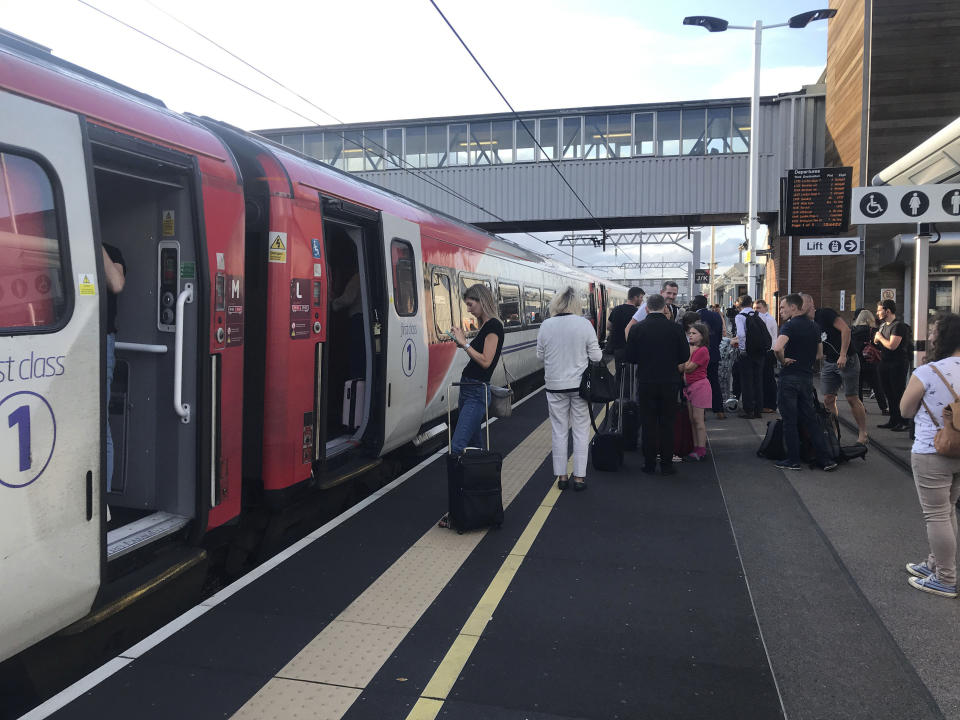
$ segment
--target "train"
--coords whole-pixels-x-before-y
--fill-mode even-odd
[[[396,454],[446,440],[447,396],[467,360],[445,333],[452,327],[477,331],[461,297],[467,286],[484,282],[498,300],[507,338],[494,383],[534,381],[543,371],[535,353],[537,330],[556,291],[573,284],[601,339],[608,310],[626,299],[626,288],[559,263],[236,127],[209,118],[172,112],[159,100],[60,59],[28,40],[0,32],[0,578],[0,661],[11,657],[57,632],[111,613],[215,547],[229,546],[250,512],[281,514],[348,483]],[[102,247],[118,248],[126,263],[125,288],[114,297],[107,289]],[[108,304],[116,303],[115,364],[110,394],[106,396]],[[107,424],[113,441],[114,471],[106,478]],[[172,546],[188,549],[187,555],[156,552]]]

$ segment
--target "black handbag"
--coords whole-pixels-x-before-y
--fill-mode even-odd
[[[618,398],[618,385],[614,377],[609,371],[606,364],[602,362],[589,362],[587,367],[582,376],[578,395],[589,403],[610,403]]]

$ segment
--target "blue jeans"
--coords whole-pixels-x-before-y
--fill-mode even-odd
[[[451,445],[453,454],[461,454],[466,447],[482,447],[481,425],[486,415],[486,404],[489,400],[489,396],[485,397],[489,392],[489,386],[485,384],[462,379],[462,384],[459,388],[459,400],[458,404],[459,412],[457,424],[452,436]]]
[[[814,411],[812,376],[789,374],[785,375],[781,374],[778,398],[778,406],[783,422],[783,430],[787,451],[788,460],[800,464],[800,442],[798,429],[800,425],[811,429],[810,433],[817,459],[822,466],[832,462],[822,433],[818,432],[819,424]]]
[[[107,491],[111,492],[114,464],[114,449],[110,424],[110,413],[109,408],[111,389],[115,366],[115,344],[116,338],[114,333],[108,333],[106,339],[106,419],[107,483]]]

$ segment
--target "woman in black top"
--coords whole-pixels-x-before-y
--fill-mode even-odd
[[[453,454],[461,454],[466,447],[479,447],[481,443],[481,426],[489,399],[489,382],[500,357],[504,341],[504,327],[498,316],[497,307],[491,292],[484,284],[476,284],[465,290],[463,297],[468,309],[477,319],[480,328],[478,333],[468,345],[463,329],[453,328],[452,333],[457,344],[471,358],[462,373],[459,397],[459,413],[456,427],[452,435],[451,445]]]

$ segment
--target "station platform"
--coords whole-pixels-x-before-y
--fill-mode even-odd
[[[492,445],[504,454],[503,480],[506,521],[502,528],[461,534],[435,526],[446,509],[445,465],[441,452],[25,716],[29,718],[426,718],[555,720],[577,718],[960,718],[957,652],[960,647],[960,604],[910,589],[902,565],[926,555],[926,539],[911,477],[880,452],[830,473],[806,470],[787,474],[754,455],[766,422],[732,419],[708,421],[710,453],[706,462],[678,464],[676,476],[645,475],[635,452],[617,473],[589,472],[586,492],[556,490],[550,459],[550,429],[544,394],[538,391],[515,408],[513,417],[491,424]]]

